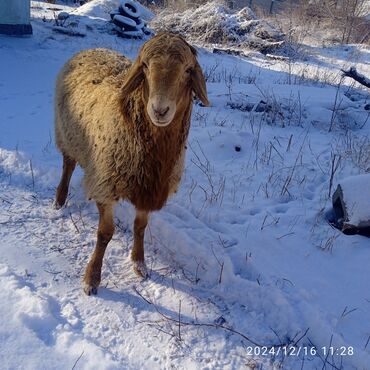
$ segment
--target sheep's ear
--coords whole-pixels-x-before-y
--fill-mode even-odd
[[[123,94],[127,94],[132,92],[133,91],[138,88],[144,77],[144,74],[141,62],[140,62],[138,58],[130,68],[125,77],[125,80],[123,86],[121,87],[121,91]]]
[[[192,75],[192,88],[194,92],[196,97],[202,102],[204,106],[210,106],[210,103],[208,99],[206,87],[206,82],[201,68],[198,62],[197,61]]]

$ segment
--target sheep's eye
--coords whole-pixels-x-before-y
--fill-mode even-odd
[[[189,74],[193,72],[193,68],[189,67],[191,68],[187,68],[186,71],[186,73]]]
[[[148,68],[147,64],[143,62],[142,65],[143,65],[143,69],[145,70],[149,69]]]

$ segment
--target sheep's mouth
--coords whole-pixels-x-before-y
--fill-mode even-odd
[[[169,120],[152,120],[152,123],[156,126],[160,127],[164,127],[168,126],[171,122],[171,120],[167,121]]]
[[[147,106],[147,112],[150,119],[153,124],[158,127],[165,127],[169,125],[173,120],[176,113],[176,102],[167,98],[167,97],[162,94],[158,94],[148,99]]]

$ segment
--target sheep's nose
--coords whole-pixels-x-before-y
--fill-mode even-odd
[[[153,112],[154,112],[157,118],[161,118],[165,117],[165,116],[168,112],[170,108],[169,106],[165,107],[155,107],[153,104],[152,106]]]

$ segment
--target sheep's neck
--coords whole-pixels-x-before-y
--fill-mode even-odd
[[[131,189],[130,200],[137,208],[150,211],[162,208],[168,198],[169,192],[169,180],[178,159],[187,139],[190,123],[191,105],[189,104],[188,108],[178,113],[171,124],[163,128],[155,126],[149,121],[147,117],[140,117],[135,128],[135,135],[137,138],[137,143],[142,143],[139,151],[137,152],[139,156],[138,161],[139,166],[138,173],[135,179],[135,186]]]

